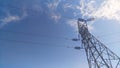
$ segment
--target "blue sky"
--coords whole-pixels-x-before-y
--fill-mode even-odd
[[[111,49],[120,56],[119,47],[120,49],[120,40],[119,35],[120,37],[120,30],[119,32],[120,27],[119,18],[118,10],[111,11],[111,13],[109,11],[100,15],[101,12],[106,11],[106,9],[110,9],[111,10],[111,8],[105,7],[107,8],[102,8],[102,7],[110,4],[114,5],[113,0],[106,0],[102,2],[97,1],[93,0],[75,0],[77,1],[72,0],[66,1],[68,0],[19,0],[21,1],[15,0],[0,0],[0,68],[52,68],[88,68],[87,62],[84,50],[74,50],[74,48],[67,48],[68,46],[70,47],[79,46],[82,44],[79,42],[75,42],[71,41],[72,38],[76,38],[78,34],[76,26],[77,18],[84,18],[95,17],[96,19],[95,21],[91,22],[88,23],[90,32],[94,35],[104,43]],[[96,3],[100,4],[100,6],[98,5],[100,9],[95,9],[97,8],[92,6],[97,4]],[[115,0],[115,4],[116,3],[120,0]],[[89,11],[91,12],[87,12],[88,9],[93,9]],[[110,17],[107,15],[111,15]],[[86,10],[84,9],[87,8]]]

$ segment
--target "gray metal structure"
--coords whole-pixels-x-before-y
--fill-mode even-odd
[[[102,43],[91,34],[88,29],[87,25],[87,21],[89,21],[93,20],[93,18],[85,20],[80,18],[79,17],[77,24],[78,22],[78,28],[79,34],[81,37],[82,44],[86,53],[88,63],[89,67],[90,68],[120,68],[120,63],[119,65],[120,61],[120,58],[113,52]]]

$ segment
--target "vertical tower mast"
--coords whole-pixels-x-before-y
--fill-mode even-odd
[[[85,20],[80,18],[79,17],[77,24],[78,22],[78,30],[80,35],[82,39],[81,40],[85,50],[86,54],[89,67],[90,68],[120,68],[119,62],[120,64],[120,58],[108,48],[102,43],[91,34],[88,29],[87,25],[87,21],[89,21],[93,20],[93,18]]]

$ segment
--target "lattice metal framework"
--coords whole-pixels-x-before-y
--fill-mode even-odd
[[[83,47],[84,47],[86,54],[89,67],[90,68],[120,68],[120,63],[119,65],[120,61],[120,58],[113,52],[102,43],[97,39],[88,31],[87,22],[88,21],[90,20],[88,20],[80,19],[79,17],[77,24],[78,22],[78,27],[79,33],[82,39],[81,39]]]

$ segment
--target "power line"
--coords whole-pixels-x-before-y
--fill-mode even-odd
[[[55,37],[52,36],[47,37],[49,36],[47,35],[45,35],[41,34],[43,35],[39,34],[32,33],[22,32],[15,31],[5,30],[0,30],[1,32],[5,32],[10,33],[19,34],[27,36],[39,37],[46,38],[50,38],[51,37],[53,39],[54,37],[54,39],[58,38],[64,40],[64,39],[67,40],[72,40],[67,38],[66,37],[62,37],[58,36],[57,37],[53,36]]]
[[[48,37],[44,35],[39,36],[41,35],[39,34],[32,33],[22,32],[15,31],[5,30],[0,30],[0,31],[5,32],[13,33],[17,34],[21,34],[26,36],[30,35],[28,36],[40,37],[38,36],[45,38],[48,38],[52,36],[50,36]],[[23,41],[13,40],[0,38],[0,40],[5,41],[18,43],[31,44],[36,44],[34,45],[43,44],[45,43],[42,43],[29,41]],[[120,43],[120,41],[117,41],[113,42],[106,43],[107,45],[111,45],[112,43],[112,45],[118,43]],[[71,41],[72,40],[64,37],[63,38],[59,37],[51,37],[55,39],[57,38],[61,39],[60,38],[62,39],[69,40]],[[111,34],[112,36],[112,33]],[[104,34],[104,36],[105,36],[105,35]]]
[[[69,48],[67,47],[71,48],[70,47],[65,45],[63,46],[64,45],[60,46],[59,44],[59,46],[54,44],[53,46],[51,43],[51,45],[48,43],[43,43],[30,41],[21,41],[9,39],[0,38],[1,41],[5,41],[15,43],[20,43],[27,44],[38,45],[43,46],[47,47],[45,46],[50,47],[60,47]]]
[[[111,36],[112,36],[116,34],[120,34],[120,32],[112,32],[107,34],[103,34],[99,36],[96,37],[101,38]]]
[[[5,41],[14,43],[18,43],[29,44],[38,45],[42,46],[47,46],[47,48],[49,44],[50,46],[48,47],[51,47],[51,45],[48,43],[43,43],[30,41],[21,41],[9,39],[0,38],[1,41]],[[72,46],[73,47],[69,46],[65,46],[67,45],[61,46],[54,46],[52,45],[52,47],[61,47],[70,48],[75,48]],[[111,44],[109,45],[113,44],[111,45],[118,43],[120,43],[120,41],[116,41],[114,42],[110,42],[106,44],[108,45]],[[47,45],[45,45],[45,44],[46,44]]]
[[[32,33],[25,32],[21,32],[8,30],[0,30],[1,32],[5,32],[10,33],[19,34],[27,36],[39,37],[48,38],[48,35],[44,35]],[[54,37],[54,39],[59,38],[59,39],[72,40],[70,38],[62,37],[58,36],[60,37],[56,36],[58,37],[53,36],[55,37],[49,36],[50,37],[53,39]],[[103,37],[114,35],[115,33],[110,33],[109,35],[107,34],[103,34],[97,37],[99,38],[100,36],[100,38]],[[118,33],[120,33],[120,32],[115,32]]]
[[[111,45],[115,44],[120,43],[120,39],[119,41],[117,41],[106,43],[107,45]]]

